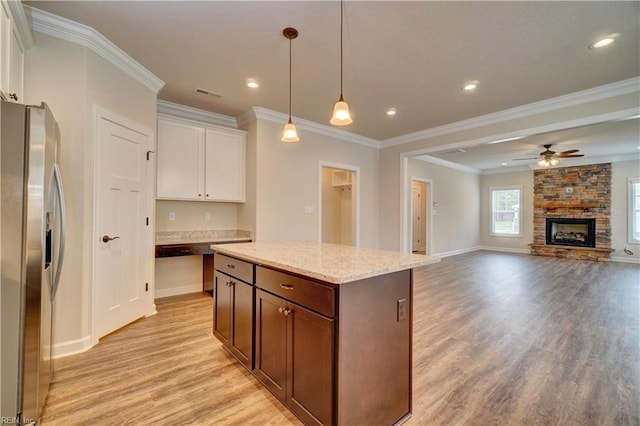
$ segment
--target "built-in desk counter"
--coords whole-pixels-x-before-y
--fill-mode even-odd
[[[157,232],[155,238],[155,257],[160,258],[182,256],[203,255],[203,266],[202,270],[203,282],[203,291],[212,295],[213,285],[213,254],[212,245],[221,244],[251,242],[251,234],[249,231],[237,230],[189,230],[187,231],[171,231]]]
[[[213,245],[216,260],[213,332],[230,352],[252,372],[256,378],[306,424],[329,425],[388,425],[404,423],[411,415],[412,333],[412,269],[440,261],[434,257],[337,245],[299,242],[259,243]]]

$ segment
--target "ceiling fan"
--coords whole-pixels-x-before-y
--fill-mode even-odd
[[[574,149],[560,152],[556,152],[549,149],[553,146],[550,144],[543,145],[545,151],[541,152],[538,157],[520,158],[514,159],[514,161],[523,160],[529,160],[538,159],[538,165],[545,167],[554,166],[558,164],[560,158],[572,158],[583,157],[583,154],[576,154],[580,150]]]

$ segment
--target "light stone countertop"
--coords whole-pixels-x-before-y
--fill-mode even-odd
[[[341,284],[439,262],[440,258],[436,257],[339,245],[307,242],[256,242],[252,243],[216,245],[211,247],[215,252],[228,255],[261,265],[268,266],[335,284]]]
[[[183,244],[198,243],[220,243],[237,242],[251,240],[251,232],[242,230],[189,230],[185,231],[164,231],[156,232],[155,239],[155,245]]]

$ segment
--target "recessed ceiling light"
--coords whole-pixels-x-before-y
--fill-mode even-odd
[[[395,116],[397,112],[398,111],[394,108],[391,108],[387,110],[386,113],[387,116]]]
[[[246,85],[248,88],[255,89],[259,87],[259,86],[258,82],[252,79],[250,79],[246,81]]]
[[[500,164],[503,166],[507,166],[509,164],[505,162],[504,162]]]
[[[615,42],[618,37],[619,37],[619,34],[611,34],[590,44],[588,49],[597,49],[605,47],[610,45]]]
[[[479,82],[478,80],[473,80],[475,81],[470,81],[465,83],[462,87],[462,90],[468,92],[475,91],[473,90],[477,89]]]

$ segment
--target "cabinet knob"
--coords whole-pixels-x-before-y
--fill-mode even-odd
[[[18,101],[18,97],[16,93],[11,93],[10,95],[9,93],[9,98],[15,100],[13,101]]]
[[[235,285],[235,282],[231,281],[227,282],[226,285],[227,287],[231,287]]]
[[[277,310],[286,317],[291,313],[291,309],[281,307]]]
[[[200,193],[199,192],[198,197],[202,197],[202,194]]]

